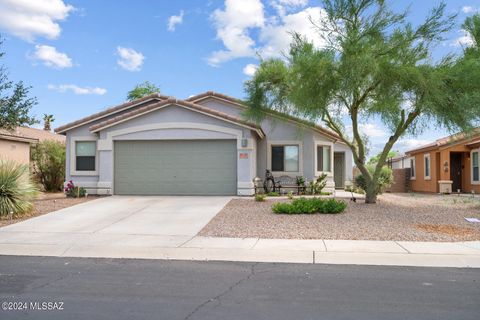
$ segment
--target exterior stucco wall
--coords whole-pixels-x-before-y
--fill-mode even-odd
[[[24,142],[8,140],[0,140],[0,158],[6,160],[11,160],[21,164],[29,164],[30,160],[30,145],[28,142]]]
[[[97,134],[90,133],[88,129],[92,123],[67,132],[67,159],[72,159],[71,154],[74,145],[74,141],[80,137],[84,139],[89,138],[97,141],[97,156],[98,174],[86,176],[71,174],[71,163],[67,162],[67,180],[73,180],[76,184],[93,188],[88,192],[93,193],[98,188],[99,193],[105,193],[112,192],[114,175],[114,163],[113,159],[114,151],[113,141],[120,140],[169,140],[220,139],[237,139],[237,181],[239,194],[251,194],[256,167],[255,159],[256,135],[252,133],[250,129],[177,106],[168,106],[163,108],[102,130]],[[247,146],[241,145],[244,138],[247,142]]]
[[[257,150],[256,154],[257,158],[257,166],[256,175],[263,179],[265,175],[265,171],[271,167],[268,161],[269,146],[278,142],[298,142],[301,146],[301,165],[302,169],[300,172],[287,174],[294,177],[298,175],[302,175],[308,180],[313,180],[318,176],[315,171],[315,161],[316,143],[333,144],[332,152],[345,152],[345,185],[351,185],[353,178],[353,157],[350,149],[345,145],[341,143],[335,143],[330,139],[305,127],[300,126],[296,123],[282,120],[274,117],[268,117],[260,124],[267,137],[257,141]],[[228,102],[209,98],[197,103],[219,111],[241,117],[244,109],[240,106],[235,105]],[[328,176],[327,187],[334,188],[333,171]],[[274,173],[274,175],[284,175]]]

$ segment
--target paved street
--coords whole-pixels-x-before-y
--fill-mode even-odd
[[[363,266],[221,262],[198,262],[151,260],[99,259],[41,257],[0,256],[0,297],[3,302],[50,302],[63,302],[63,311],[45,311],[33,310],[21,311],[0,311],[0,319],[243,319],[354,319],[358,320],[415,319],[477,319],[480,312],[480,269],[433,268]]]

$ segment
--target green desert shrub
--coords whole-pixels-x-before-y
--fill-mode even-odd
[[[393,171],[389,167],[385,166],[381,169],[380,175],[378,179],[378,188],[376,191],[377,195],[383,193],[386,189],[392,185],[393,181]],[[365,178],[363,174],[359,174],[359,175],[355,177],[355,187],[356,187],[364,191],[366,191],[366,186],[367,186]],[[368,166],[367,168],[373,175],[374,168],[373,166]]]
[[[256,194],[255,197],[255,201],[261,202],[265,201],[266,197],[266,195],[264,194]]]
[[[312,181],[310,181],[306,188],[308,194],[315,195],[320,195],[324,194],[323,191],[327,183],[327,174],[321,174],[316,180]]]
[[[281,202],[275,203],[272,207],[273,212],[279,214],[302,214],[325,213],[341,213],[346,209],[347,205],[344,201],[339,201],[332,198],[331,199],[311,198],[306,198],[302,197],[295,199],[289,203],[285,202]]]
[[[20,215],[32,211],[33,205],[31,201],[35,199],[38,194],[38,187],[32,182],[29,171],[28,165],[18,164],[12,161],[4,160],[0,160],[0,216],[7,216],[11,212],[15,215]]]
[[[65,179],[65,163],[66,157],[65,144],[61,142],[50,140],[41,142],[32,148],[32,158],[34,166],[34,170],[36,178],[43,187],[45,191],[61,191],[63,187],[63,183]]]
[[[270,192],[266,194],[268,195],[266,196],[273,197],[277,197],[281,195],[277,192]]]

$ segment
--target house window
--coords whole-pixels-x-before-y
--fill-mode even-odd
[[[299,172],[299,145],[284,145],[282,146],[271,146],[271,167],[273,172]]]
[[[415,179],[416,175],[416,171],[415,158],[411,158],[410,160],[411,176],[409,176],[413,179]]]
[[[96,141],[77,141],[75,147],[76,145],[76,164],[75,162],[76,167],[76,171],[96,171]]]
[[[472,152],[472,181],[475,182],[480,182],[479,162],[479,151],[474,151],[476,152]]]
[[[317,162],[316,167],[317,165],[317,172],[331,172],[331,147],[329,146],[321,145],[317,145],[316,151],[317,153]]]
[[[431,167],[430,154],[425,154],[424,157],[424,178],[427,180],[431,179]]]

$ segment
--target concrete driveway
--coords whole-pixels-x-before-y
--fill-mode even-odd
[[[167,197],[113,196],[91,201],[1,228],[0,229],[0,244],[37,245],[80,245],[87,246],[118,244],[150,247],[161,246],[170,246],[175,247],[187,241],[197,234],[229,201],[232,197]]]

